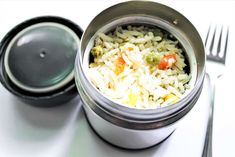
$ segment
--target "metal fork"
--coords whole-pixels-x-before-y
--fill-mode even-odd
[[[211,88],[210,97],[210,108],[208,120],[206,136],[204,146],[202,157],[212,157],[212,139],[213,125],[214,109],[215,89],[215,85],[218,78],[222,76],[225,66],[227,50],[229,33],[229,29],[228,27],[224,28],[223,25],[220,30],[221,31],[218,31],[218,27],[216,25],[213,30],[211,25],[210,26],[206,37],[205,44],[206,50],[210,53],[208,54],[207,55],[207,67],[215,68],[217,69],[212,72],[208,71],[210,68],[207,68],[207,74],[209,74],[210,78],[210,90]],[[210,41],[208,40],[211,39]]]

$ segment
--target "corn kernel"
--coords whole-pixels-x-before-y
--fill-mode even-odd
[[[131,90],[128,96],[129,100],[128,104],[132,105],[130,106],[135,106],[137,102],[138,97],[136,96],[138,95],[134,94],[132,90]]]

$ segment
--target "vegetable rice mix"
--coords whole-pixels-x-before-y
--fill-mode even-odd
[[[182,49],[179,45],[179,42],[170,34],[158,28],[155,28],[143,26],[132,26],[130,25],[126,27],[117,27],[114,31],[107,34],[101,33],[96,37],[94,46],[91,50],[92,58],[89,64],[88,76],[92,83],[106,96],[114,101],[118,102],[123,105],[136,108],[145,109],[160,108],[174,103],[181,99],[186,90],[190,88],[189,84],[190,76],[185,70],[186,64]]]

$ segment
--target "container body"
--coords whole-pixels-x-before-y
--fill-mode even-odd
[[[178,123],[174,123],[170,125],[161,128],[146,130],[142,130],[130,129],[122,127],[115,125],[112,123],[107,121],[98,115],[92,110],[87,106],[84,106],[87,118],[91,126],[100,137],[106,141],[114,145],[122,148],[135,149],[141,149],[150,147],[157,144],[161,142],[173,133],[173,132],[176,128]]]
[[[109,116],[105,112],[100,115],[99,116],[97,112],[94,112],[98,110],[97,109],[93,110],[90,105],[94,104],[93,103],[91,99],[90,101],[87,96],[80,88],[80,96],[84,103],[83,104],[87,119],[88,119],[89,123],[95,132],[103,139],[109,143],[110,143],[121,148],[130,149],[142,149],[150,147],[160,143],[169,137],[175,130],[176,129],[179,122],[185,115],[183,116],[179,119],[175,118],[171,124],[167,125],[163,125],[163,123],[161,122],[156,122],[154,123],[154,127],[150,129],[142,129],[144,128],[139,129],[135,129],[136,126],[141,124],[139,123],[129,123],[129,127],[122,126],[122,124],[126,122],[122,121],[120,122],[113,122],[108,120],[111,120],[105,116]],[[201,93],[202,87],[201,87],[195,96],[190,102],[194,105],[197,101]],[[189,108],[185,110],[187,115],[188,111],[192,108]],[[146,124],[146,128],[148,125],[150,124]],[[118,121],[117,117],[115,120]]]
[[[193,107],[196,103],[201,92],[205,71],[205,55],[203,43],[199,34],[192,24],[183,15],[171,8],[155,2],[143,1],[130,1],[115,5],[103,11],[93,19],[84,32],[79,49],[81,51],[77,56],[75,63],[75,80],[80,96],[84,103],[83,105],[89,122],[94,129],[102,138],[116,146],[129,149],[140,149],[149,147],[158,144],[169,136],[175,129],[179,120],[185,116]],[[102,95],[96,87],[90,81],[86,73],[89,63],[89,53],[94,44],[95,36],[96,38],[98,32],[106,33],[113,30],[118,26],[124,26],[128,24],[154,26],[156,26],[172,34],[180,43],[185,50],[187,60],[188,60],[192,77],[190,81],[191,88],[184,96],[181,100],[171,105],[162,108],[154,109],[137,109],[126,107],[115,102]]]

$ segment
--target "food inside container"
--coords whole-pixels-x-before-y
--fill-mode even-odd
[[[94,39],[94,44],[90,51],[89,60],[88,77],[95,87],[104,95],[110,99],[128,107],[142,109],[151,109],[164,107],[172,104],[178,101],[183,97],[185,92],[191,88],[189,82],[191,78],[190,69],[185,51],[178,40],[170,33],[156,26],[140,25],[125,25],[116,27],[114,30],[104,33],[99,32]]]

